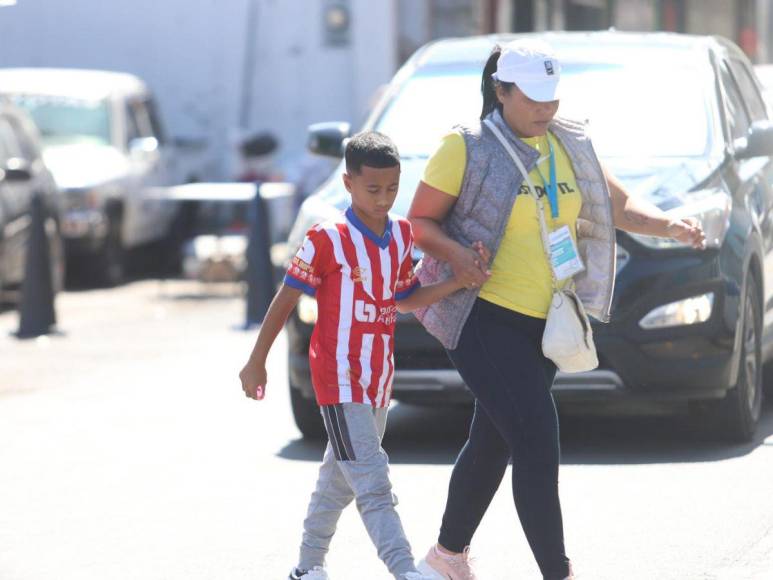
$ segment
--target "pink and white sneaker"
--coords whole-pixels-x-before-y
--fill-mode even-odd
[[[469,555],[469,546],[460,554],[452,555],[446,554],[438,550],[437,546],[433,546],[424,558],[418,563],[417,568],[424,575],[437,580],[477,580],[472,564],[473,562]]]

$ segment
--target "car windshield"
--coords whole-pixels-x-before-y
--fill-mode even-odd
[[[78,143],[106,145],[111,144],[110,118],[107,101],[103,100],[94,101],[53,96],[25,95],[13,95],[10,100],[29,112],[39,129],[44,146]]]
[[[710,104],[706,67],[696,67],[687,63],[665,67],[639,62],[625,64],[565,63],[562,68],[562,96],[559,115],[578,120],[588,120],[597,152],[601,158],[625,158],[694,157],[706,155],[711,149],[712,110]],[[481,109],[480,78],[478,69],[458,72],[419,73],[407,81],[377,121],[375,128],[391,136],[405,157],[425,157],[431,154],[442,136],[455,124],[478,116]]]

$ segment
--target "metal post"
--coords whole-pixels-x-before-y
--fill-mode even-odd
[[[250,205],[248,214],[249,224],[249,234],[247,250],[247,262],[246,281],[247,285],[246,302],[246,315],[245,328],[262,323],[275,292],[275,286],[270,251],[271,242],[269,224],[268,207],[260,192],[261,188],[259,182],[255,187],[255,195]]]
[[[46,220],[43,200],[41,194],[35,194],[32,203],[32,219],[31,230],[26,253],[24,277],[21,289],[21,298],[19,306],[19,327],[16,337],[21,338],[31,338],[50,333],[56,322],[50,250],[44,224]]]

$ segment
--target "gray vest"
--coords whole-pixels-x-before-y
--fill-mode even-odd
[[[615,232],[609,190],[599,162],[583,124],[556,117],[548,128],[564,147],[571,162],[582,198],[582,207],[576,224],[578,248],[587,269],[574,277],[576,291],[588,314],[603,322],[609,322],[615,276],[616,254]],[[523,178],[508,154],[489,129],[479,122],[471,126],[459,126],[455,128],[464,137],[467,161],[459,198],[442,225],[444,233],[467,248],[480,239],[495,257]],[[415,314],[428,331],[448,349],[455,349],[463,327],[478,295],[480,289],[463,289],[428,307],[417,310]],[[488,115],[510,142],[528,170],[532,171],[539,154],[516,137],[497,110]],[[429,284],[451,278],[453,274],[450,265],[426,254],[417,268],[417,275],[422,284]]]

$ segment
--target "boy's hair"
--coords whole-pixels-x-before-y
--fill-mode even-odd
[[[376,168],[388,168],[400,165],[400,158],[396,145],[387,135],[374,131],[365,131],[355,135],[348,141],[345,151],[346,171],[350,174],[359,174],[363,165]]]

